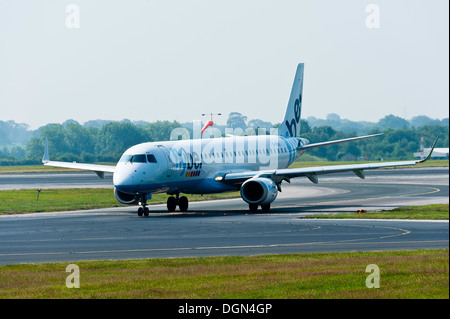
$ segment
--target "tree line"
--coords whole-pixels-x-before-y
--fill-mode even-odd
[[[25,146],[0,147],[0,165],[21,165],[40,164],[44,150],[45,138],[48,138],[50,156],[51,160],[86,162],[116,162],[127,148],[139,143],[169,140],[173,129],[183,127],[179,122],[161,121],[139,125],[129,122],[110,122],[100,127],[81,125],[73,120],[62,124],[49,124],[39,129],[38,135],[31,138]],[[420,148],[420,135],[424,133],[424,146],[429,147],[437,136],[441,136],[436,147],[449,147],[449,126],[433,124],[419,127],[387,128],[376,126],[370,129],[366,134],[385,133],[381,136],[364,140],[339,144],[309,150],[305,153],[323,160],[336,161],[369,160],[373,161],[388,160],[403,160],[412,159],[414,152],[418,152]],[[301,136],[313,143],[345,138],[360,135],[359,132],[344,132],[328,126],[311,127],[307,120],[301,120]],[[227,123],[233,128],[239,127],[238,122],[244,130],[249,127],[256,129],[264,125],[271,125],[270,123],[252,120],[247,123],[245,119],[237,117]],[[192,125],[182,125],[190,131],[192,138]],[[271,127],[264,127],[268,134]]]
[[[413,153],[420,150],[421,133],[424,135],[424,147],[427,148],[431,146],[435,139],[440,136],[436,147],[449,147],[449,127],[440,125],[426,125],[420,127],[402,128],[396,129],[375,127],[366,133],[371,134],[383,133],[384,135],[363,140],[338,144],[312,149],[307,151],[308,154],[330,161],[343,161],[366,160],[374,161],[393,160],[408,160],[413,158]],[[311,128],[307,121],[301,120],[301,136],[308,139],[312,143],[339,139],[356,136],[355,132],[347,133],[336,130],[329,126],[323,126]]]
[[[9,149],[6,147],[0,148],[0,165],[24,165],[39,164],[42,158],[46,137],[48,140],[49,151],[51,160],[64,161],[91,162],[117,162],[124,151],[128,148],[136,144],[146,142],[168,140],[173,129],[181,126],[179,122],[160,121],[144,126],[139,126],[129,122],[111,122],[102,126],[101,128],[83,126],[76,122],[71,122],[64,125],[58,124],[49,124],[39,129],[39,136],[32,137],[24,148],[20,146],[15,146]]]

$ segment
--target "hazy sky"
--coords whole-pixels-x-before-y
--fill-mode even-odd
[[[389,113],[409,119],[421,114],[440,119],[449,116],[449,0],[396,1],[330,0],[277,1],[255,0],[202,1],[138,0],[128,1],[94,0],[0,0],[0,119],[30,124],[33,129],[51,122],[58,124],[73,118],[81,123],[96,119],[123,120],[175,120],[183,122],[202,119],[201,113],[222,112],[222,116],[214,118],[218,123],[225,124],[230,112],[237,111],[251,118],[258,118],[276,123],[283,119],[297,63],[305,62],[304,89],[302,117],[313,116],[324,119],[330,112],[351,120],[377,121]]]

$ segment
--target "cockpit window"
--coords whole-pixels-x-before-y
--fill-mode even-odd
[[[145,163],[147,162],[146,157],[145,155],[133,155],[131,158],[131,162],[136,163]]]
[[[152,154],[147,154],[147,161],[150,163],[157,163],[155,156]]]
[[[124,154],[119,161],[120,162],[129,162],[132,156],[133,155],[125,154]]]

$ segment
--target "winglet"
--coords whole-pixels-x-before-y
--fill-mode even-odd
[[[417,162],[418,163],[422,163],[428,160],[431,156],[433,152],[437,142],[439,138],[439,135],[434,142],[432,147],[429,153],[426,158]]]
[[[50,161],[49,157],[48,146],[48,141],[46,136],[45,143],[44,155],[42,159],[42,163],[44,163],[44,164],[49,162]]]

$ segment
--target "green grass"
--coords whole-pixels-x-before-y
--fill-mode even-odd
[[[66,278],[69,274],[64,271],[69,263],[24,264],[0,266],[0,298],[207,298],[280,298],[284,299],[299,298],[315,299],[340,298],[350,299],[359,298],[449,298],[449,250],[435,250],[298,254],[282,255],[267,255],[244,257],[217,257],[131,260],[121,261],[86,261],[74,262],[80,268],[80,289],[68,289],[65,285]],[[380,270],[380,288],[367,289],[365,281],[368,275],[365,271],[368,264],[376,264]]]
[[[0,214],[16,214],[36,212],[46,212],[61,211],[93,209],[126,206],[118,203],[113,194],[113,189],[80,189],[42,189],[39,195],[39,201],[37,201],[37,190],[16,190],[0,191]],[[373,212],[369,212],[361,214],[354,213],[338,214],[323,214],[308,216],[308,218],[366,218],[413,219],[449,219],[449,204],[434,204],[436,205],[414,206],[402,207],[389,211]],[[191,195],[187,196],[190,201],[213,200],[218,199],[235,198],[239,197],[239,192],[232,192],[230,193],[218,194],[199,196],[201,195]],[[154,194],[148,204],[155,204],[165,203],[167,199],[167,194]]]
[[[126,206],[120,204],[115,198],[112,189],[92,189],[83,188],[79,189],[42,189],[39,195],[39,201],[37,201],[37,190],[12,190],[0,191],[0,214],[17,214],[35,212],[46,212],[93,209]],[[190,201],[209,200],[229,198],[234,198],[239,196],[239,192],[232,192],[230,193],[218,194],[199,196],[201,195],[191,195],[187,196]],[[153,204],[166,203],[167,199],[167,194],[154,194],[148,203]]]
[[[318,218],[341,219],[411,219],[438,219],[449,220],[449,204],[431,204],[433,205],[413,206],[400,207],[392,210],[375,212],[354,213],[334,214],[333,213],[327,214],[321,214],[308,216],[307,218]]]
[[[55,211],[78,210],[98,208],[115,207],[121,206],[116,200],[111,189],[42,189],[39,195],[39,201],[37,201],[37,190],[14,190],[0,191],[0,214],[13,214],[35,212],[48,212]]]

